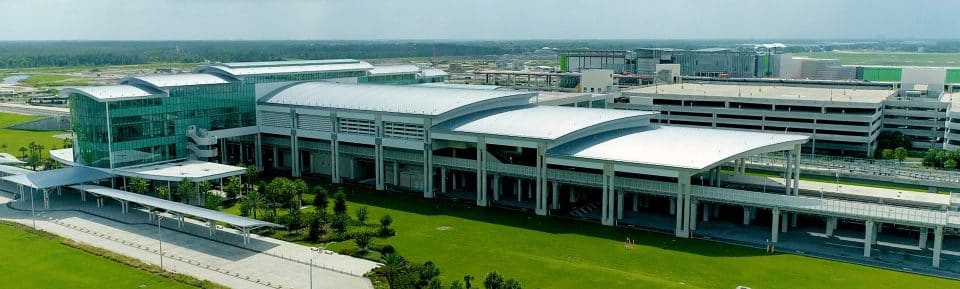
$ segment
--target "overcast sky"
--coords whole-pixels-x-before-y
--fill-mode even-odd
[[[0,0],[0,40],[161,40],[364,39],[599,39],[808,38],[960,38],[960,1],[952,0],[615,0],[553,0],[210,0]]]

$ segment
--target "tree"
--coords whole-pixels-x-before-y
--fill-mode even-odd
[[[309,190],[308,186],[304,180],[298,178],[294,180],[290,183],[290,188],[292,192],[296,197],[296,207],[303,207],[303,194]]]
[[[393,229],[389,227],[391,225],[393,221],[392,217],[388,214],[384,214],[380,219],[380,223],[379,234],[382,237],[388,237],[393,235]]]
[[[307,239],[312,242],[317,242],[323,234],[321,223],[322,219],[318,216],[314,216],[310,218],[308,226],[308,232]]]
[[[204,204],[204,207],[211,210],[218,210],[221,204],[223,199],[220,195],[216,194],[207,194]]]
[[[325,211],[328,206],[327,191],[323,186],[318,185],[314,187],[313,192],[315,196],[313,200],[313,204],[316,208],[317,211],[327,212]]]
[[[372,243],[373,235],[370,234],[365,232],[358,232],[355,237],[354,240],[360,252],[366,252],[368,249],[370,244]]]
[[[170,195],[170,191],[169,187],[165,186],[161,186],[156,189],[157,194],[157,197],[163,199],[169,199]]]
[[[25,159],[26,159],[26,154],[28,150],[26,147],[22,146],[20,147],[19,147],[18,151],[21,153],[22,157],[20,158]]]
[[[463,285],[461,284],[459,280],[454,280],[451,284],[449,288],[450,289],[465,289]]]
[[[289,179],[282,177],[278,177],[270,181],[264,188],[265,195],[268,205],[272,210],[276,216],[278,209],[291,201],[290,189],[291,183]]]
[[[897,147],[894,151],[894,158],[898,160],[898,161],[902,163],[907,157],[908,156],[908,152],[906,148],[902,147]]]
[[[440,280],[436,278],[430,280],[426,288],[431,289],[442,289],[442,284]]]
[[[193,184],[188,178],[184,177],[181,182],[177,186],[177,196],[181,202],[185,203],[189,203],[189,199],[191,195],[196,195],[196,189]]]
[[[360,223],[361,225],[364,224],[368,217],[368,210],[366,206],[362,206],[358,208],[357,208],[355,212],[357,219]]]
[[[471,289],[472,287],[472,282],[475,278],[472,275],[468,274],[464,276],[463,279],[465,283],[465,289]]]
[[[242,180],[240,176],[232,176],[228,178],[227,183],[224,189],[227,195],[227,198],[232,199],[237,197],[237,196],[242,194],[243,188]]]
[[[506,289],[522,289],[520,282],[516,280],[511,278],[505,282],[503,288]]]
[[[342,234],[346,232],[347,218],[348,217],[344,214],[335,214],[332,218],[330,223],[332,228],[338,233]]]
[[[130,183],[131,191],[138,194],[144,194],[148,192],[149,188],[149,183],[146,179],[139,177],[134,177],[130,179]]]
[[[198,190],[197,195],[198,199],[203,201],[204,206],[207,199],[206,197],[213,188],[212,184],[207,181],[203,181],[197,184]]]
[[[504,289],[504,280],[502,276],[498,273],[494,271],[488,273],[485,278],[483,284],[485,289]]]
[[[882,160],[883,159],[895,159],[894,149],[883,149],[881,153]]]
[[[261,209],[265,206],[266,201],[262,194],[258,190],[252,191],[244,197],[242,202],[241,207],[246,206],[252,214],[253,218],[256,219],[259,211]]]
[[[948,159],[950,160],[945,161],[943,167],[946,169],[952,169],[950,170],[956,169],[957,165],[957,161],[952,159]]]
[[[335,196],[334,207],[333,209],[335,214],[340,215],[346,214],[347,210],[347,206],[345,200],[345,194],[341,193],[337,193]]]

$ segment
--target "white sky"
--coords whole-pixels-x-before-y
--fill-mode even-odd
[[[960,0],[593,0],[589,1],[567,0],[278,0],[0,0],[0,40],[157,40],[368,39],[704,39],[709,38],[772,39],[799,38],[874,38],[881,35],[887,38],[960,38]]]

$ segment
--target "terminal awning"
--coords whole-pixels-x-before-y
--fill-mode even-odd
[[[4,180],[35,189],[44,189],[84,183],[103,179],[112,178],[112,174],[96,169],[85,167],[70,167],[66,168],[28,173],[26,174],[13,175],[0,178]]]
[[[20,160],[14,156],[8,153],[0,153],[0,164],[8,164],[12,163],[17,164],[22,164],[26,162]]]
[[[114,199],[138,204],[145,207],[165,210],[173,213],[191,216],[202,219],[224,223],[237,228],[250,229],[261,227],[282,227],[281,225],[207,209],[177,202],[170,201],[153,197],[96,185],[76,185],[70,187],[72,188],[95,195],[107,197]]]
[[[130,177],[139,177],[150,180],[169,181],[180,181],[186,178],[194,182],[215,180],[228,177],[242,174],[246,172],[246,168],[195,160],[184,160],[180,161],[168,162],[119,168],[114,169],[114,173],[118,175]]]
[[[35,172],[27,169],[17,167],[4,165],[0,165],[0,173],[4,174],[5,175],[16,175],[32,173]]]

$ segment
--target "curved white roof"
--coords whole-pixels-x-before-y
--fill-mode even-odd
[[[60,94],[65,95],[71,93],[77,93],[86,95],[98,101],[113,101],[136,98],[157,97],[162,97],[166,95],[159,92],[152,92],[136,86],[128,85],[112,85],[108,86],[96,86],[74,87],[68,88],[61,90]]]
[[[197,73],[189,73],[185,74],[156,75],[144,76],[139,76],[126,78],[122,83],[128,83],[138,81],[145,83],[158,88],[180,86],[214,84],[220,84],[229,83],[229,81],[217,76],[211,74]]]
[[[327,108],[399,113],[407,114],[436,116],[462,107],[503,98],[505,106],[526,104],[528,99],[536,93],[513,91],[489,91],[462,89],[432,88],[405,86],[340,84],[327,82],[307,82],[283,88],[261,99],[261,103]]]
[[[355,62],[343,63],[319,64],[297,65],[267,66],[237,66],[231,67],[223,65],[217,65],[200,68],[200,72],[212,70],[219,71],[234,76],[262,75],[267,74],[302,73],[321,72],[330,72],[353,71],[361,70],[366,71],[374,67],[366,62],[359,61]]]
[[[415,65],[386,65],[384,66],[375,66],[369,71],[370,75],[376,76],[377,75],[407,74],[418,73],[422,70]]]
[[[452,121],[448,124],[441,124],[440,128],[455,132],[506,136],[547,140],[554,140],[578,131],[587,130],[592,134],[596,134],[615,129],[643,126],[649,124],[649,118],[655,112],[642,111],[580,108],[553,106],[532,106],[517,109],[495,112],[478,116],[468,116]]]
[[[322,59],[320,60],[294,60],[272,61],[241,62],[220,63],[220,65],[232,68],[251,67],[283,66],[307,65],[330,64],[355,63],[361,62],[359,60],[351,59]]]
[[[809,137],[801,135],[780,134],[701,128],[666,126],[650,126],[643,130],[619,133],[612,133],[604,137],[578,140],[549,151],[551,155],[567,156],[590,159],[615,161],[628,163],[699,170],[708,168],[736,157],[792,149],[793,145],[805,143]]]

